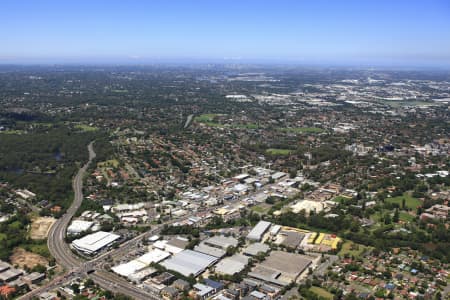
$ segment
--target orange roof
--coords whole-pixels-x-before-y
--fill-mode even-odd
[[[0,295],[4,296],[8,296],[16,291],[17,290],[13,287],[12,287],[5,285],[0,287]]]

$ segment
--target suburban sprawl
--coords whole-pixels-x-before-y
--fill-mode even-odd
[[[450,72],[427,71],[231,65],[105,67],[101,66],[0,66],[0,299],[211,299],[215,300],[336,299],[449,299],[450,287]]]

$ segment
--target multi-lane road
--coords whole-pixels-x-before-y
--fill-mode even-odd
[[[63,216],[54,223],[49,232],[48,241],[48,248],[58,264],[65,268],[65,273],[53,279],[44,286],[33,290],[18,299],[28,300],[44,292],[52,290],[78,277],[90,277],[97,284],[104,289],[117,293],[121,293],[138,300],[144,300],[148,299],[155,300],[160,299],[159,295],[155,295],[147,292],[116,275],[101,268],[106,260],[119,258],[124,256],[139,245],[143,240],[153,235],[159,234],[164,225],[170,225],[178,221],[176,220],[171,220],[155,227],[122,244],[119,248],[104,253],[89,261],[84,260],[74,255],[65,240],[66,232],[69,223],[81,205],[83,200],[83,178],[90,164],[96,155],[93,148],[93,141],[88,145],[89,157],[88,162],[80,168],[73,180],[74,201]],[[87,275],[88,270],[96,271]],[[208,208],[207,211],[211,211],[215,208]]]
[[[51,228],[48,235],[48,247],[51,253],[58,263],[67,269],[79,267],[82,263],[79,258],[73,255],[69,247],[65,242],[66,231],[69,223],[81,205],[83,200],[82,185],[83,187],[83,177],[92,160],[96,157],[96,155],[93,149],[93,141],[88,145],[89,157],[88,162],[81,168],[79,170],[73,180],[74,200],[66,212]]]
[[[34,290],[19,298],[25,300],[31,299],[39,294],[56,288],[76,277],[80,277],[89,276],[97,284],[103,288],[115,292],[122,293],[138,300],[151,299],[159,299],[159,297],[148,293],[127,282],[114,274],[101,270],[88,275],[86,271],[90,269],[94,269],[102,263],[102,259],[109,255],[116,256],[113,252],[111,254],[107,253],[91,261],[85,261],[74,255],[65,240],[67,227],[73,217],[81,205],[83,200],[83,194],[82,190],[83,184],[83,178],[91,162],[96,156],[93,147],[93,141],[88,145],[89,157],[88,162],[80,168],[73,180],[74,200],[64,215],[54,223],[49,232],[48,239],[48,248],[58,264],[66,269],[66,273],[53,279],[49,283],[44,286]],[[133,246],[145,236],[144,234],[126,243],[116,252],[121,252],[128,249]]]

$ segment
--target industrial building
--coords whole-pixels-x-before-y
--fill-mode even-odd
[[[0,273],[0,283],[9,282],[10,282],[16,279],[21,276],[24,272],[22,270],[10,268],[5,271]]]
[[[215,272],[220,274],[229,275],[233,275],[240,272],[248,265],[249,261],[249,257],[246,256],[241,254],[235,254],[235,255],[225,258],[222,260],[216,265]]]
[[[304,255],[302,255],[280,251],[272,251],[270,255],[262,262],[256,265],[248,275],[248,276],[279,286],[285,286],[296,280],[300,274],[306,270],[312,264],[312,259]]]
[[[225,256],[226,250],[230,247],[236,247],[238,244],[238,240],[232,237],[218,236],[214,236],[207,239],[202,242],[197,246],[193,249],[196,251],[220,258]]]
[[[220,248],[226,250],[229,246],[235,247],[239,244],[237,239],[233,237],[219,236],[214,236],[210,238],[203,241],[203,243],[209,246]]]
[[[271,225],[271,223],[266,221],[259,221],[257,225],[251,230],[247,236],[247,240],[248,239],[252,241],[261,241],[261,240],[263,236],[267,231]]]
[[[91,229],[94,224],[95,223],[91,221],[77,220],[73,220],[67,229],[67,234],[70,235],[79,235],[79,234],[88,230]]]
[[[142,271],[152,263],[158,263],[170,256],[170,253],[157,249],[155,249],[129,262],[122,264],[116,266],[112,268],[113,272],[114,272],[124,277],[129,277],[134,274]]]
[[[86,254],[91,255],[96,253],[100,250],[112,244],[121,237],[117,234],[101,231],[95,233],[87,235],[81,239],[77,239],[72,242],[72,246],[76,249]]]
[[[243,250],[243,253],[246,255],[251,256],[255,256],[259,253],[267,253],[270,249],[270,247],[268,245],[260,243],[254,243],[252,244],[251,244]]]
[[[112,268],[111,269],[113,272],[121,276],[126,277],[127,277],[133,274],[141,271],[145,269],[147,266],[146,264],[137,260],[132,260],[132,261],[122,264],[119,265]]]
[[[225,256],[226,252],[225,250],[218,248],[209,246],[203,243],[198,244],[200,245],[195,246],[194,250],[205,254],[219,258],[221,258]]]
[[[172,258],[168,259],[160,264],[167,269],[175,271],[185,276],[189,276],[191,274],[197,276],[203,272],[207,268],[213,264],[218,260],[216,257],[212,256],[202,253],[190,250],[184,250],[184,251],[177,253]]]

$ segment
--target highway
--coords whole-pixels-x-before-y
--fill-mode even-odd
[[[83,260],[75,255],[65,241],[66,231],[69,223],[81,205],[83,200],[83,178],[87,169],[92,161],[96,156],[93,147],[93,141],[88,146],[89,156],[89,160],[84,166],[80,168],[73,180],[74,201],[63,216],[54,223],[49,232],[48,241],[48,248],[58,264],[65,268],[66,272],[56,277],[42,287],[33,290],[17,299],[25,300],[29,300],[41,293],[50,291],[78,277],[89,277],[98,285],[104,289],[117,293],[124,294],[138,300],[142,300],[151,299],[156,300],[162,297],[149,293],[135,286],[117,275],[102,269],[102,267],[106,259],[114,259],[124,256],[139,244],[142,240],[151,236],[159,234],[164,225],[170,225],[181,220],[171,220],[158,225],[146,232],[139,235],[132,239],[125,242],[118,248],[104,253],[89,261]],[[95,270],[95,273],[87,274],[87,270]],[[215,208],[208,208],[208,213]]]
[[[48,247],[53,257],[56,259],[57,263],[66,269],[66,273],[56,277],[47,284],[26,294],[19,298],[23,300],[31,299],[41,293],[52,290],[77,277],[82,277],[89,276],[98,285],[107,290],[124,294],[138,300],[151,299],[157,300],[160,297],[148,293],[138,288],[112,273],[101,271],[87,275],[86,270],[94,268],[102,263],[102,258],[106,257],[109,253],[107,253],[89,262],[84,261],[73,254],[69,246],[65,241],[66,231],[69,223],[81,205],[83,200],[83,194],[82,190],[83,184],[83,178],[91,162],[96,156],[93,147],[93,141],[88,146],[89,156],[89,160],[84,166],[80,168],[73,180],[74,199],[71,205],[65,214],[54,223],[49,232],[48,241]],[[142,235],[129,241],[113,255],[115,257],[127,250],[141,240],[144,235]]]
[[[53,256],[60,265],[69,270],[80,266],[82,262],[79,258],[75,257],[69,247],[65,242],[66,231],[69,223],[81,205],[83,200],[82,185],[83,187],[83,177],[92,160],[96,157],[96,155],[93,149],[93,141],[88,145],[89,157],[88,162],[81,168],[79,170],[73,180],[74,200],[66,212],[51,228],[49,232],[47,244],[50,251]]]

